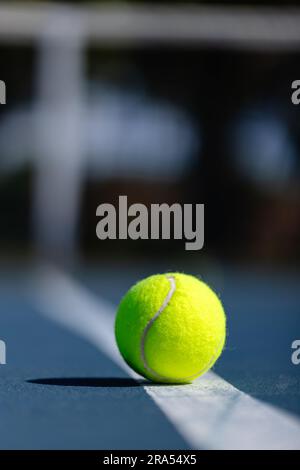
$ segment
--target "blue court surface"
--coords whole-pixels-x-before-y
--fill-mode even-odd
[[[218,274],[207,272],[203,276],[221,295],[228,317],[228,335],[226,349],[214,369],[190,385],[178,386],[153,385],[134,375],[121,360],[114,342],[113,324],[116,307],[121,297],[133,282],[156,271],[166,270],[164,266],[132,265],[84,266],[67,273],[51,266],[16,265],[4,266],[0,273],[0,339],[6,342],[7,365],[0,365],[0,449],[274,449],[300,449],[300,367],[291,362],[291,342],[300,337],[300,310],[299,277],[292,275],[245,271],[241,269],[223,268]],[[201,270],[194,267],[189,271],[196,275]]]

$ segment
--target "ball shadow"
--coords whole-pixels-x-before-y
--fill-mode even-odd
[[[152,386],[150,387],[173,386],[179,386],[177,385],[185,386],[185,385],[173,383],[168,384],[156,382],[152,382],[145,379],[139,379],[135,380],[130,378],[102,377],[70,377],[64,378],[55,377],[51,378],[29,379],[26,383],[41,385],[55,386],[74,387],[110,387],[114,388],[135,387]]]
[[[137,387],[141,386],[141,383],[132,379],[128,378],[104,377],[68,377],[62,378],[55,377],[51,378],[47,378],[33,379],[27,380],[27,383],[41,385],[55,386],[74,387]]]

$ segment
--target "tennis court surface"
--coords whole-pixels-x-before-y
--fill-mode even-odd
[[[133,449],[228,449],[237,448],[262,449],[300,449],[300,393],[298,368],[291,361],[291,333],[299,330],[298,278],[289,279],[287,284],[278,276],[265,278],[262,274],[224,270],[222,280],[215,280],[216,288],[220,288],[228,316],[229,330],[226,348],[215,369],[190,385],[178,386],[153,385],[132,374],[119,357],[113,338],[113,324],[115,309],[120,297],[135,280],[136,272],[143,276],[152,272],[153,266],[102,266],[87,266],[76,269],[72,275],[50,266],[16,264],[1,270],[0,299],[0,333],[7,346],[7,364],[0,367],[0,432],[2,449]]]

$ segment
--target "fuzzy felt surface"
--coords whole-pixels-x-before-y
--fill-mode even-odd
[[[159,382],[182,383],[189,382],[206,372],[214,363],[220,355],[224,346],[226,334],[226,318],[221,302],[215,293],[203,282],[192,276],[179,273],[168,273],[151,276],[135,284],[122,299],[118,309],[115,325],[116,340],[120,351],[126,362],[138,373],[151,380]],[[170,294],[171,286],[170,278],[173,279],[175,288],[168,302],[159,314],[157,314]]]

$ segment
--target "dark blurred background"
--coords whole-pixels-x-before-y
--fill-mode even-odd
[[[229,48],[213,41],[171,43],[126,41],[114,44],[80,40],[68,42],[74,32],[66,5],[61,18],[61,24],[54,28],[52,16],[34,40],[0,31],[1,78],[7,85],[7,104],[0,107],[0,165],[1,255],[10,258],[17,256],[30,257],[38,249],[56,253],[79,253],[81,258],[93,260],[102,257],[161,256],[166,250],[174,256],[209,256],[235,262],[298,267],[300,254],[300,156],[299,108],[291,103],[291,82],[300,77],[300,47],[239,47],[238,41]],[[205,203],[205,245],[202,252],[184,252],[184,241],[99,241],[95,234],[97,206],[103,202],[117,203],[118,195],[127,195],[129,204],[139,202],[149,205],[156,202]],[[17,3],[23,11],[27,2]],[[46,7],[52,12],[51,1]],[[274,5],[278,2],[262,2]],[[215,2],[202,2],[211,5]]]

